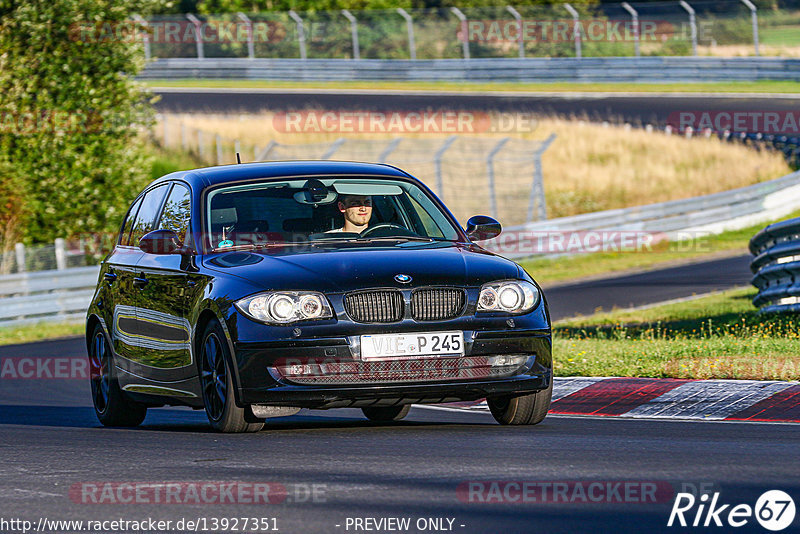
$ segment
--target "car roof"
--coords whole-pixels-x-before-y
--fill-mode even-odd
[[[185,181],[194,189],[199,190],[209,186],[245,180],[262,178],[267,179],[273,178],[278,179],[297,176],[363,175],[392,178],[390,177],[414,178],[398,168],[385,164],[339,161],[317,161],[284,161],[235,164],[202,168],[176,172],[163,176],[152,182],[149,187],[161,182],[178,179]]]

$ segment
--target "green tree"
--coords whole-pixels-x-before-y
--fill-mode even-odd
[[[84,233],[115,231],[131,199],[147,180],[148,164],[142,131],[152,120],[150,97],[132,77],[145,65],[141,45],[132,35],[130,18],[133,13],[145,15],[161,4],[155,0],[0,0],[0,158],[4,197],[14,201],[0,204],[0,210],[9,210],[25,217],[22,234],[27,242],[49,242],[58,237],[69,237]],[[14,219],[14,213],[0,213],[0,221]]]

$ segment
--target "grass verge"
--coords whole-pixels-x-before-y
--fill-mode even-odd
[[[751,302],[757,290],[748,288],[727,291],[683,302],[673,303],[637,311],[617,311],[561,321],[554,328],[555,371],[558,376],[615,376],[702,379],[800,380],[800,356],[797,349],[800,338],[800,323],[795,315],[759,315]]]
[[[85,325],[82,321],[65,323],[55,322],[44,322],[20,326],[0,328],[0,345],[6,345],[28,343],[45,340],[69,337],[83,335],[85,332]]]
[[[379,81],[361,82],[352,81],[320,82],[296,82],[265,80],[233,80],[183,79],[181,80],[147,80],[143,82],[150,87],[191,88],[291,89],[366,89],[380,91],[432,91],[465,92],[475,91],[486,92],[502,91],[549,92],[615,92],[638,93],[660,92],[675,93],[778,93],[797,94],[797,85],[795,81],[767,80],[751,82],[665,83],[598,83],[564,82],[544,83],[498,82],[477,83],[471,82],[383,82]]]
[[[602,252],[553,258],[543,257],[524,260],[519,262],[527,272],[539,282],[544,284],[561,282],[624,272],[659,268],[674,264],[708,260],[719,257],[737,254],[748,254],[748,242],[760,230],[775,220],[737,230],[728,231],[715,235],[707,235],[681,241],[661,242],[653,245],[651,250],[638,252]],[[781,220],[800,216],[800,210],[780,219]]]

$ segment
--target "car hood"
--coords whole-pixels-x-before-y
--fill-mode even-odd
[[[221,253],[207,256],[202,263],[206,268],[217,273],[237,276],[264,290],[281,289],[312,290],[327,292],[343,292],[372,287],[414,287],[432,285],[476,286],[492,280],[519,278],[519,270],[514,262],[488,252],[474,245],[446,242],[429,243],[407,242],[389,246],[374,246],[351,248],[313,249],[290,253],[266,249],[254,251]],[[411,277],[410,283],[400,283],[393,278],[400,273]]]

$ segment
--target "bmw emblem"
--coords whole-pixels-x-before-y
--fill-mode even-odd
[[[404,274],[398,274],[394,276],[395,280],[400,283],[408,283],[412,280],[411,276]]]

